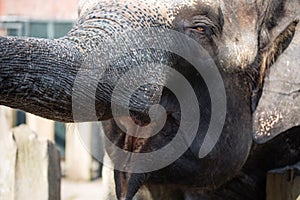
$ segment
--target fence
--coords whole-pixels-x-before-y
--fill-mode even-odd
[[[96,154],[102,152],[102,144],[99,136],[99,132],[103,130],[98,125],[94,123],[80,123],[82,124],[71,125],[67,125],[66,132],[66,139],[65,141],[66,145],[65,156],[62,157],[62,165],[63,175],[65,175],[69,178],[75,180],[87,181],[99,176],[101,172],[101,165],[90,153]],[[26,123],[29,128],[33,131],[38,134],[39,138],[46,139],[54,143],[55,139],[55,127],[53,121],[38,117],[31,114],[26,114]],[[16,111],[12,109],[0,106],[0,133],[8,133],[11,128],[16,124]],[[82,133],[81,138],[79,137],[78,130]],[[100,155],[96,156],[99,157]]]

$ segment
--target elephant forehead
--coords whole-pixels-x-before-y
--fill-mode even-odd
[[[205,7],[219,15],[219,10],[221,10],[224,18],[224,24],[221,43],[219,47],[220,52],[225,52],[222,54],[227,56],[221,59],[226,66],[233,66],[242,65],[242,67],[253,62],[256,56],[257,44],[257,17],[258,19],[256,0],[234,0],[230,1],[220,0],[112,0],[86,0],[81,2],[80,9],[83,16],[84,12],[89,13],[82,18],[82,22],[89,21],[89,19],[98,18],[106,17],[107,21],[110,23],[129,24],[129,26],[120,26],[121,33],[122,32],[133,29],[139,29],[145,27],[160,25],[171,28],[173,27],[173,21],[180,13],[200,13],[197,11],[204,7]],[[93,26],[100,26],[97,23]],[[112,32],[116,30],[111,30]],[[118,27],[113,28],[117,29]]]
[[[147,19],[151,18],[153,19],[155,18],[157,22],[171,26],[173,21],[176,16],[184,10],[198,10],[202,7],[208,7],[218,13],[218,9],[222,7],[221,5],[223,4],[223,10],[230,10],[230,12],[238,12],[244,9],[239,8],[247,8],[251,1],[247,1],[243,3],[242,1],[234,2],[236,1],[231,1],[230,3],[219,0],[155,0],[113,0],[115,1],[107,0],[80,0],[79,5],[79,12],[80,16],[87,11],[91,11],[97,14],[97,10],[101,9],[105,6],[107,12],[117,14],[122,11],[126,10],[134,12],[137,16],[135,17]],[[147,20],[143,21],[144,25],[147,25]],[[239,13],[245,13],[243,11]],[[141,24],[141,21],[138,22]],[[247,6],[240,6],[245,5]]]
[[[113,0],[115,1],[107,0],[80,0],[78,10],[79,16],[82,16],[86,11],[90,11],[97,7],[97,5],[107,6],[113,9],[118,7],[119,8],[125,8],[132,11],[143,8],[147,12],[148,16],[155,16],[158,18],[162,17],[165,21],[165,23],[170,24],[176,15],[180,12],[182,8],[191,8],[197,5],[208,5],[212,7],[218,8],[220,0],[157,0]]]
[[[172,24],[172,22],[177,14],[179,14],[184,8],[189,9],[197,9],[197,6],[208,6],[211,8],[215,8],[216,12],[220,5],[220,0],[139,0],[135,1],[129,0],[120,0],[120,2],[136,5],[137,4],[140,6],[145,5],[150,10],[155,11],[152,14],[162,16],[168,23],[168,24]]]
[[[109,6],[112,8],[116,7],[116,5],[120,6],[121,5],[126,6],[127,9],[136,9],[140,7],[146,7],[150,10],[154,10],[156,14],[158,13],[162,15],[165,13],[164,17],[168,20],[172,20],[174,16],[178,14],[184,8],[196,9],[202,6],[208,6],[211,8],[216,10],[221,7],[222,3],[224,9],[236,12],[243,10],[248,6],[252,4],[256,4],[254,0],[250,0],[244,1],[243,0],[226,2],[222,0],[112,0],[79,0],[79,13],[83,13],[88,10],[93,10],[97,4]],[[252,9],[248,9],[247,13]]]

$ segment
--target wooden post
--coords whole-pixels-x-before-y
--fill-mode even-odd
[[[39,117],[29,113],[26,113],[26,123],[30,128],[32,130],[38,134],[39,136],[44,137],[49,140],[54,142],[55,136],[54,121]]]
[[[52,200],[60,200],[60,158],[59,153],[54,144],[45,139],[39,139],[35,133],[30,130],[27,126],[23,125],[5,134],[0,134],[0,200],[21,200],[25,199]]]
[[[14,190],[15,186],[15,174],[16,158],[17,148],[13,138],[13,135],[8,130],[8,126],[7,122],[3,117],[0,121],[1,125],[0,138],[0,200],[15,200]],[[1,111],[2,117],[4,112],[2,108],[1,107]],[[3,127],[6,126],[5,128]]]
[[[99,152],[101,151],[101,147],[100,140],[94,137],[95,135],[99,135],[97,123],[86,122],[88,123],[81,123],[69,125],[67,126],[66,135],[66,173],[67,177],[73,180],[82,181],[88,181],[94,178],[98,175],[96,172],[97,170],[99,174],[99,166],[94,164],[99,162],[93,159],[92,152],[98,151],[94,149],[99,147]],[[95,145],[96,142],[99,145]]]
[[[300,200],[300,163],[297,164],[297,165],[285,168],[273,170],[268,173],[267,178],[267,200]]]
[[[13,123],[13,110],[7,107],[1,106],[0,107],[0,134],[3,133],[3,134],[7,134],[12,127]]]
[[[31,199],[48,200],[52,199],[59,200],[60,198],[60,157],[59,153],[54,144],[49,141],[45,139],[39,139],[37,135],[33,132],[26,126],[22,125],[23,126],[18,127],[13,130],[13,134],[18,148],[16,168],[15,200]]]
[[[113,169],[110,168],[108,166],[112,166],[114,166],[113,165],[110,159],[106,153],[104,156],[104,163],[108,165],[107,167],[104,165],[103,164],[102,173],[102,180],[104,188],[103,190],[102,199],[117,199],[115,191],[114,176],[114,174]]]

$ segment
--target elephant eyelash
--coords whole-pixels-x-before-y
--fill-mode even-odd
[[[192,20],[192,28],[196,29],[197,31],[206,33],[211,34],[214,32],[213,30],[215,27],[212,20],[210,18],[203,16],[195,16]]]
[[[187,21],[184,25],[184,29],[189,32],[193,32],[193,33],[198,35],[201,39],[205,39],[206,38],[210,40],[213,38],[213,35],[218,36],[218,35],[220,32],[218,29],[218,25],[215,25],[212,20],[205,16],[198,16],[200,15],[196,16],[189,21]]]

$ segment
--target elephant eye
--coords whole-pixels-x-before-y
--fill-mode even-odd
[[[197,31],[205,33],[206,31],[206,27],[202,26],[196,26],[195,28]]]
[[[205,27],[201,26],[199,26],[195,27],[196,30],[200,32],[205,32],[206,31]]]
[[[212,34],[211,28],[209,26],[201,25],[196,25],[192,27],[191,27],[194,31],[200,34],[206,35],[209,36]]]

